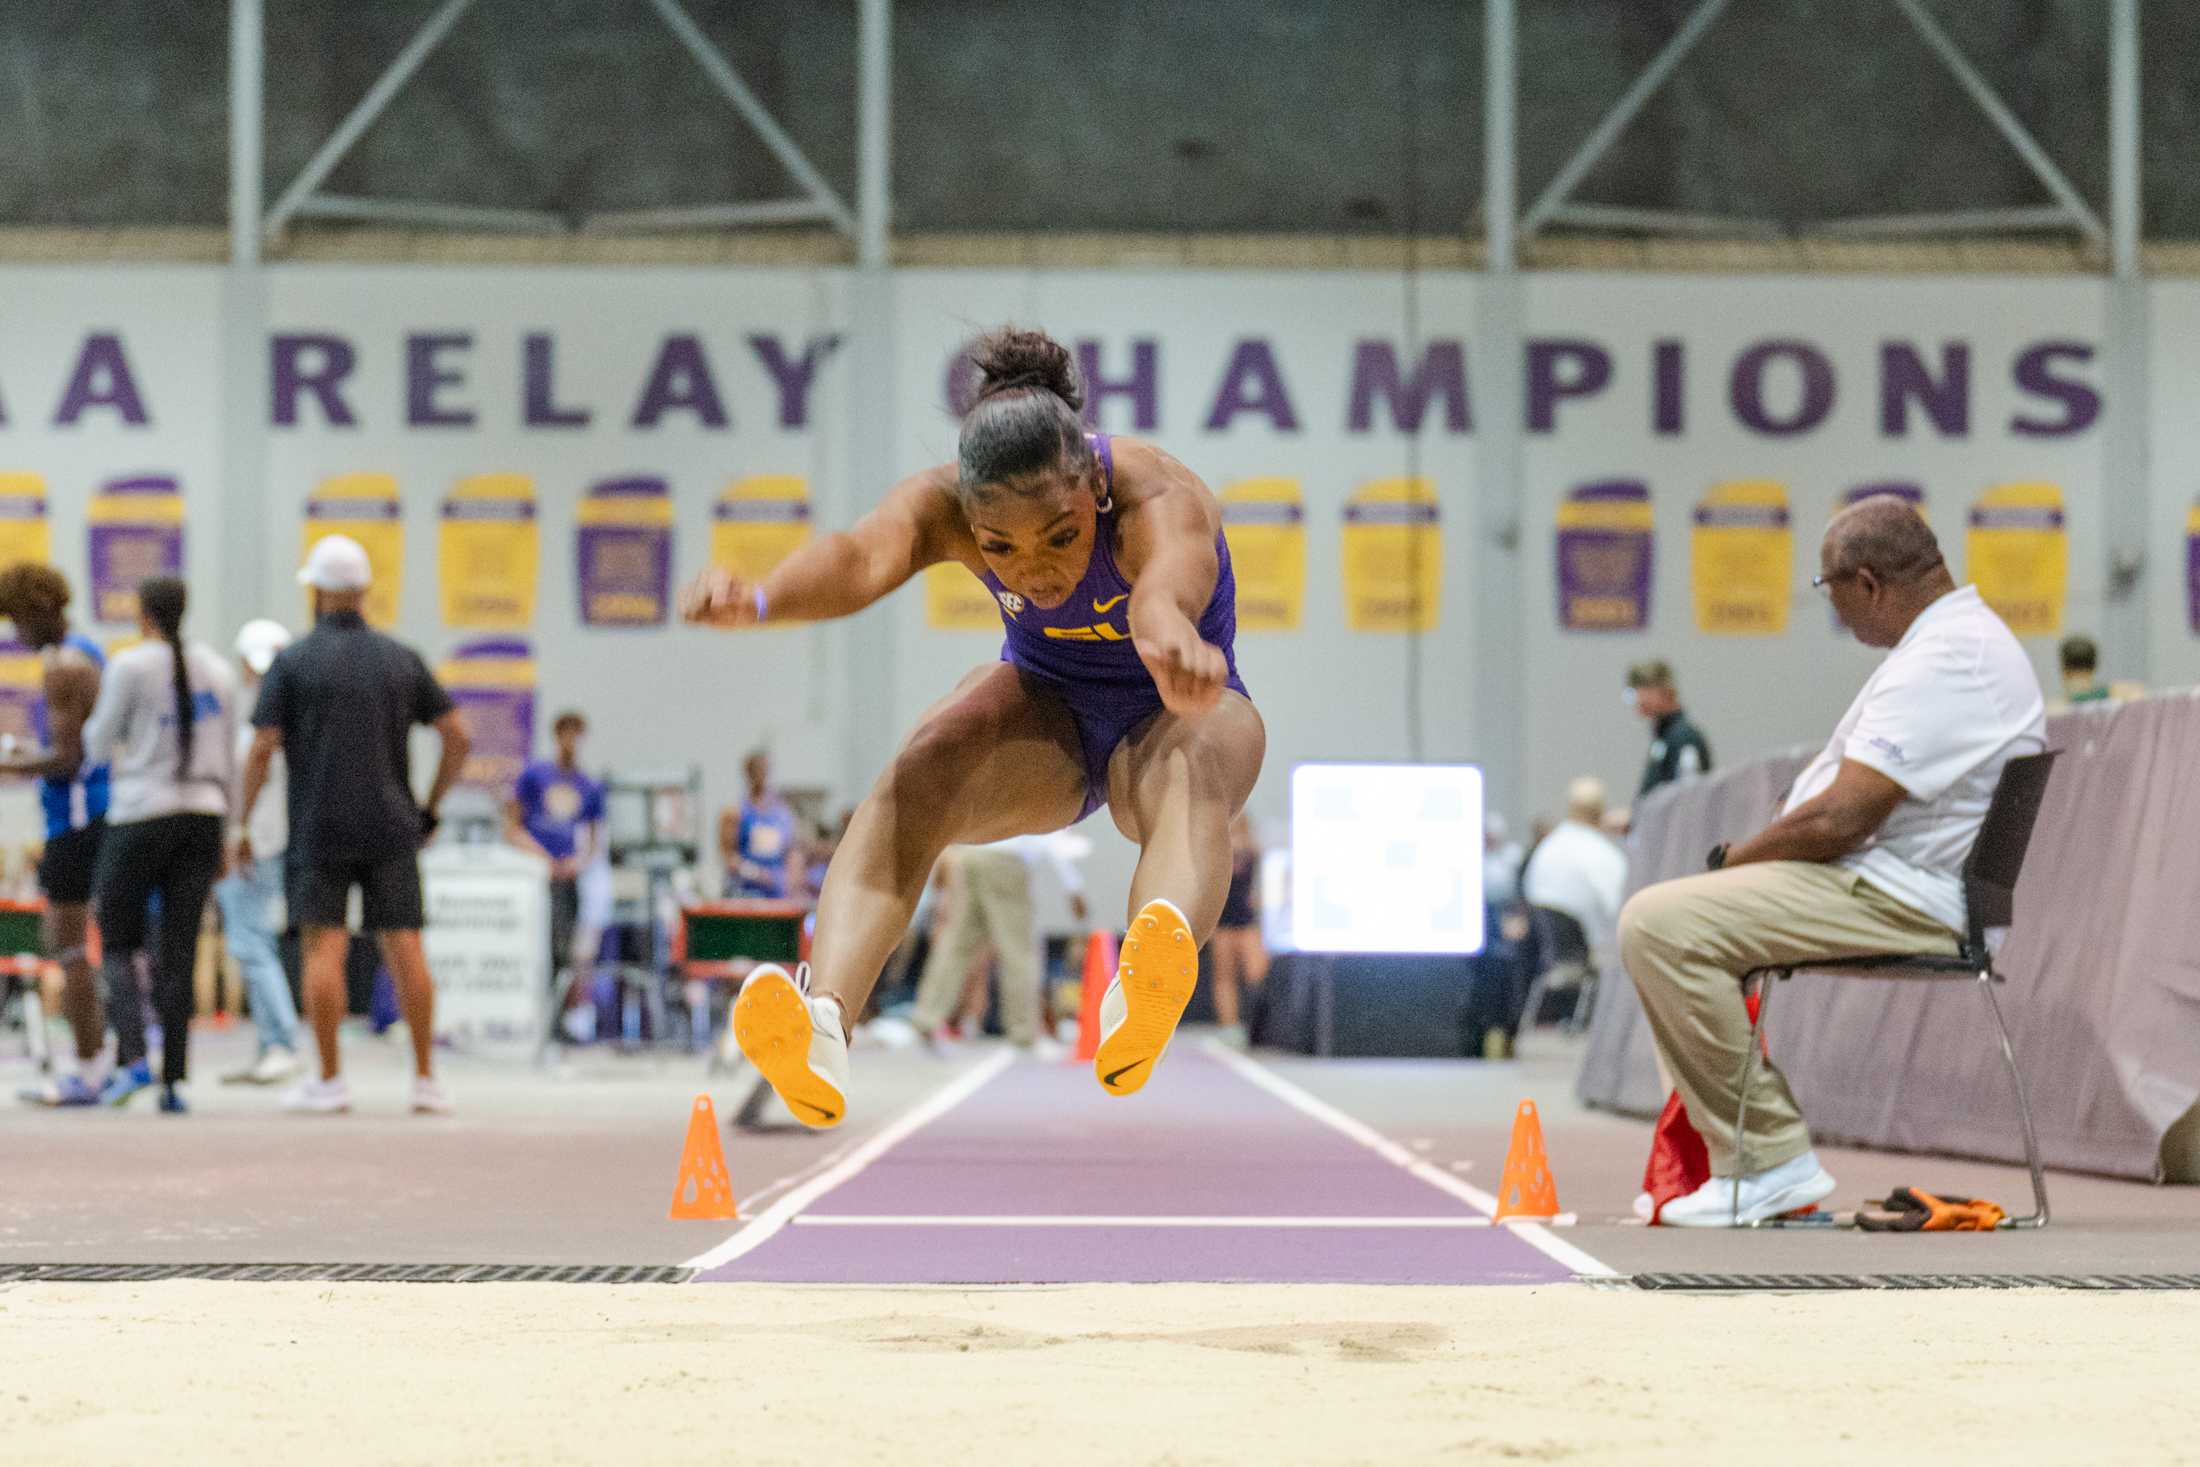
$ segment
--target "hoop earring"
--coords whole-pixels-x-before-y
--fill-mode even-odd
[[[1096,510],[1102,514],[1108,514],[1113,512],[1114,508],[1112,492],[1096,499]]]

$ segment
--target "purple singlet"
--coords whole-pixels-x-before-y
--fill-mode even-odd
[[[1085,767],[1087,792],[1080,820],[1106,804],[1108,763],[1116,747],[1163,706],[1160,694],[1131,640],[1127,607],[1132,587],[1114,561],[1114,510],[1098,515],[1093,551],[1082,579],[1061,606],[1043,610],[1011,591],[987,568],[980,576],[999,604],[1006,635],[1001,656],[1062,699],[1075,720]],[[1227,688],[1249,696],[1234,663],[1235,581],[1227,541],[1217,532],[1218,577],[1214,593],[1196,624],[1200,638],[1222,650],[1228,667]],[[1114,471],[1111,440],[1105,434],[1087,435],[1103,468],[1108,497],[1112,498]]]

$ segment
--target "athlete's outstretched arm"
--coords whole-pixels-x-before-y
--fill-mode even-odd
[[[954,498],[955,468],[948,466],[925,471],[897,484],[880,504],[849,529],[816,538],[791,555],[758,584],[716,567],[695,578],[680,594],[680,614],[685,621],[727,629],[763,623],[812,622],[849,616],[882,599],[929,565],[951,558],[953,533],[962,523]]]
[[[1215,541],[1220,525],[1219,505],[1200,479],[1171,456],[1149,447],[1154,469],[1164,487],[1124,515],[1123,561],[1133,585],[1128,618],[1136,649],[1155,681],[1166,708],[1194,717],[1215,707],[1227,682],[1228,664],[1223,652],[1200,637],[1197,623],[1214,594],[1220,571]]]

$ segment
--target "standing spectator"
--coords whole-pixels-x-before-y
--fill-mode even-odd
[[[457,779],[470,743],[459,713],[416,652],[368,627],[361,612],[372,571],[363,547],[348,537],[334,534],[316,542],[298,579],[314,593],[316,624],[311,634],[279,655],[270,667],[252,720],[258,729],[244,775],[243,814],[247,827],[277,751],[288,759],[289,856],[285,878],[291,916],[303,929],[305,1006],[320,1050],[321,1079],[304,1083],[285,1098],[285,1108],[316,1113],[347,1112],[351,1096],[342,1075],[337,1032],[347,1007],[344,969],[350,892],[362,892],[365,928],[378,936],[382,954],[396,981],[417,1064],[410,1105],[416,1113],[448,1113],[452,1103],[432,1075],[434,987],[422,944],[423,906],[417,853],[438,825],[440,802]],[[432,725],[441,737],[441,758],[424,806],[414,803],[407,746],[414,725]],[[249,834],[238,842],[239,865],[254,859]]]
[[[254,811],[248,830],[254,856],[251,864],[240,864],[215,885],[215,899],[221,912],[227,948],[242,974],[259,1042],[259,1052],[252,1064],[223,1078],[225,1083],[272,1085],[293,1079],[298,1070],[298,1017],[287,975],[278,954],[277,903],[282,899],[288,838],[287,785],[283,757],[277,753],[270,764],[269,789]],[[259,618],[240,628],[235,648],[242,670],[238,698],[239,708],[251,706],[275,657],[293,641],[290,632],[278,622]],[[248,721],[241,719],[236,730],[240,771],[255,737]]]
[[[1627,862],[1623,849],[1600,828],[1606,811],[1606,789],[1601,780],[1584,776],[1569,785],[1567,815],[1536,848],[1523,873],[1522,886],[1528,904],[1565,913],[1579,925],[1590,946],[1592,968],[1599,968],[1613,955],[1618,916],[1625,890]]]
[[[719,841],[726,874],[726,895],[730,898],[785,899],[793,888],[796,874],[792,865],[798,838],[795,812],[772,785],[769,755],[758,749],[747,757],[744,768],[748,789],[741,807],[722,812]]]
[[[1519,884],[1526,853],[1520,843],[1509,839],[1509,827],[1504,815],[1490,810],[1485,816],[1485,846],[1483,860],[1484,895],[1487,907],[1500,911],[1515,904],[1519,899]]]
[[[2108,701],[2112,690],[2098,681],[2098,648],[2091,638],[2076,634],[2062,641],[2059,651],[2064,704],[2077,705]]]
[[[235,683],[223,658],[202,643],[184,644],[180,631],[187,600],[183,581],[161,576],[139,586],[140,627],[145,640],[114,657],[83,735],[87,758],[112,761],[112,801],[95,883],[109,1011],[117,1037],[117,1067],[99,1098],[117,1106],[153,1084],[135,959],[145,943],[149,903],[160,898],[160,928],[152,962],[154,1003],[162,1026],[161,1112],[182,1114],[198,940],[209,894],[222,866],[224,824],[233,809],[237,788],[237,715]]]
[[[1679,703],[1672,668],[1663,659],[1637,663],[1627,674],[1634,710],[1652,725],[1653,737],[1636,801],[1663,785],[1710,772],[1712,765],[1711,749],[1702,733],[1689,719]]]
[[[923,1036],[936,1037],[956,1005],[982,948],[990,942],[998,962],[1001,1025],[1009,1041],[1027,1049],[1039,1047],[1041,1035],[1041,958],[1032,900],[1033,865],[1043,860],[1052,864],[1068,895],[1073,917],[1081,924],[1088,918],[1083,879],[1060,834],[1016,837],[986,845],[951,848],[952,877],[944,926],[930,949],[918,988],[912,1021]]]
[[[109,770],[84,756],[83,727],[98,697],[105,658],[97,644],[72,628],[65,612],[72,594],[66,578],[45,564],[23,562],[0,572],[0,616],[13,621],[18,640],[41,654],[46,749],[0,757],[0,772],[37,777],[46,837],[37,875],[45,899],[44,944],[63,972],[62,1007],[75,1041],[75,1069],[22,1092],[22,1098],[38,1105],[82,1106],[96,1103],[106,1076],[103,1063],[106,1023],[99,982],[87,955],[91,895],[109,805]]]
[[[603,934],[582,920],[581,879],[601,849],[601,829],[605,814],[605,787],[582,772],[579,760],[581,744],[587,733],[586,718],[576,710],[558,715],[553,726],[556,759],[532,762],[522,771],[507,809],[507,837],[514,845],[543,857],[550,866],[550,949],[554,966],[552,992],[558,991],[554,973],[569,964],[580,977],[567,988],[567,1035],[580,1040],[590,1033],[585,1022],[572,1019],[588,1001],[585,973],[593,967]]]
[[[1248,1043],[1240,1009],[1241,988],[1259,988],[1267,975],[1269,958],[1260,927],[1259,881],[1261,853],[1248,816],[1240,810],[1231,825],[1232,874],[1221,916],[1209,944],[1214,1007],[1221,1041],[1241,1050]]]

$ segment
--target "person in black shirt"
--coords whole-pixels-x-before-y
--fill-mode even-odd
[[[257,732],[247,763],[236,849],[239,866],[249,865],[253,853],[244,829],[278,749],[287,760],[290,843],[285,884],[291,918],[303,929],[304,999],[320,1052],[321,1080],[303,1084],[284,1100],[287,1109],[327,1113],[349,1110],[349,1091],[339,1072],[338,1027],[347,1007],[344,977],[350,893],[361,890],[365,929],[376,934],[397,988],[417,1060],[411,1108],[422,1113],[447,1113],[451,1102],[432,1076],[434,990],[422,943],[423,907],[417,853],[436,827],[439,804],[456,779],[470,746],[461,715],[415,651],[367,627],[361,610],[372,573],[364,549],[346,536],[329,536],[316,543],[299,578],[314,594],[316,625],[312,634],[281,652],[267,672],[253,717]],[[441,760],[424,806],[414,803],[407,747],[415,725],[433,725],[441,739]]]
[[[1637,797],[1638,801],[1663,785],[1685,778],[1710,772],[1713,760],[1708,742],[1683,711],[1678,701],[1672,669],[1663,659],[1637,663],[1628,673],[1628,684],[1636,711],[1653,726],[1653,737]]]

